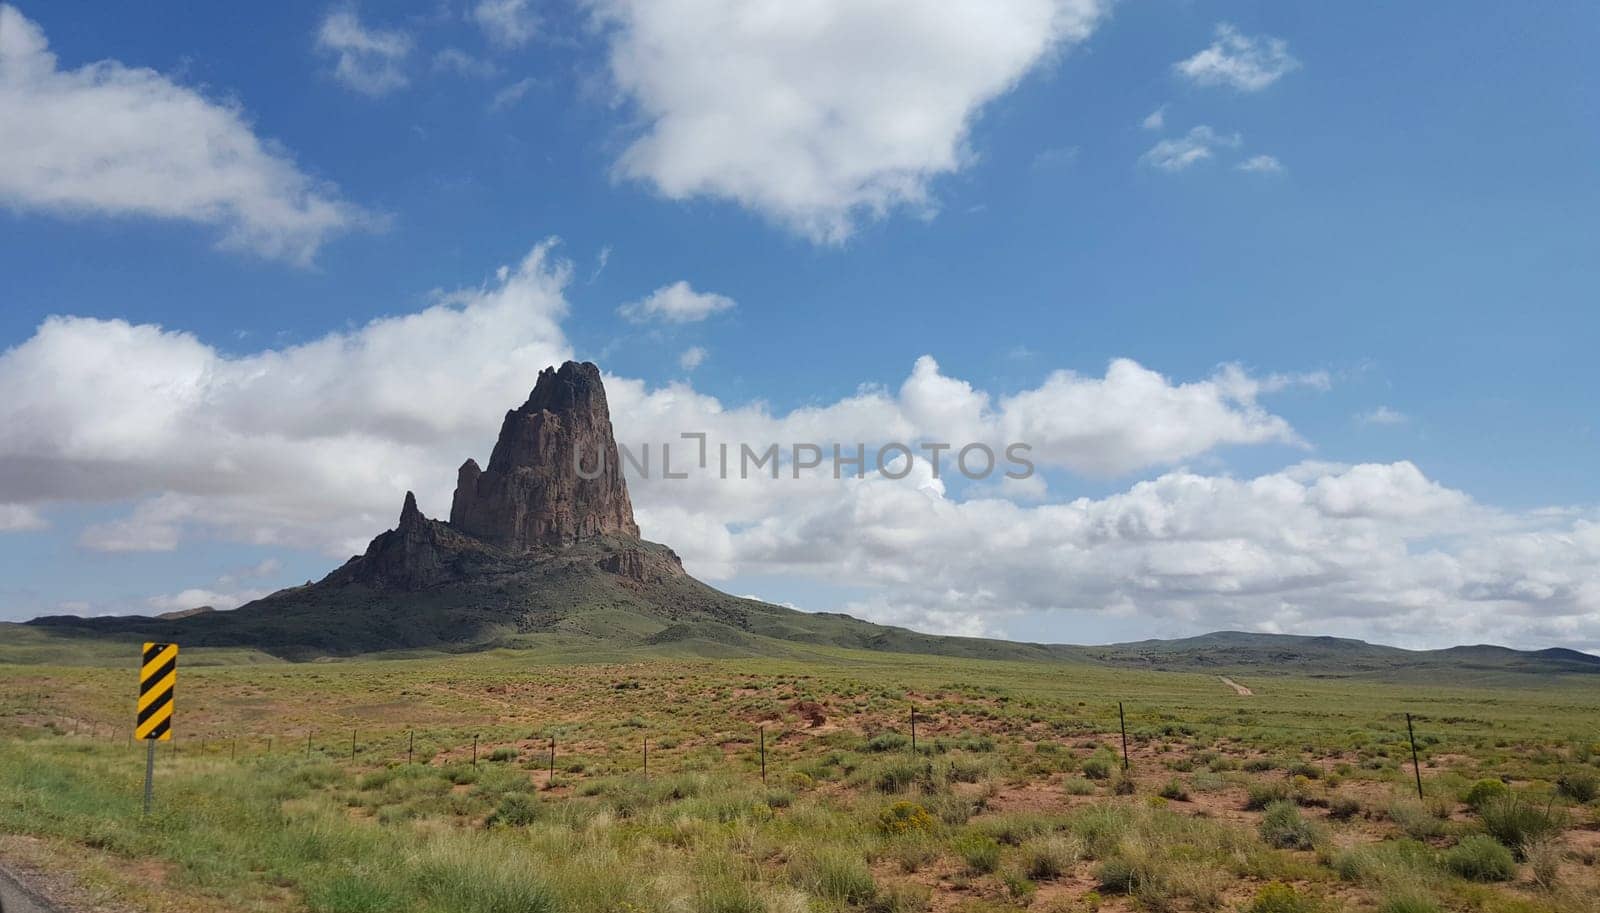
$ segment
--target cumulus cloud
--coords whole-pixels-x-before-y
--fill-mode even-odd
[[[617,89],[638,111],[644,128],[616,163],[617,175],[649,183],[667,199],[710,197],[729,200],[759,212],[817,242],[842,242],[863,218],[878,217],[899,206],[928,210],[933,179],[959,170],[974,158],[966,143],[972,123],[986,104],[1006,92],[1053,51],[1085,40],[1110,6],[1105,0],[952,0],[936,4],[907,0],[830,0],[800,4],[722,0],[587,0],[608,33],[610,74]]]
[[[83,545],[112,550],[162,550],[176,547],[181,531],[197,529],[245,542],[318,547],[339,555],[358,551],[375,530],[392,526],[401,491],[411,488],[436,512],[448,504],[454,467],[472,449],[487,450],[504,409],[524,399],[538,370],[571,355],[559,325],[570,266],[551,258],[547,243],[479,287],[447,293],[421,312],[379,319],[353,331],[331,333],[306,344],[241,356],[228,356],[184,332],[114,320],[53,316],[30,339],[0,356],[0,428],[0,503],[37,504],[59,500],[138,503],[128,516],[85,530]]]
[[[1164,105],[1153,111],[1142,120],[1141,125],[1144,129],[1151,130],[1161,130],[1165,125],[1165,118],[1166,106]]]
[[[1241,141],[1239,134],[1221,134],[1205,124],[1192,128],[1184,137],[1163,139],[1150,148],[1140,160],[1146,164],[1168,172],[1178,172],[1211,158],[1218,147],[1236,148]]]
[[[659,321],[678,324],[702,321],[715,314],[732,309],[737,305],[733,299],[720,294],[697,292],[684,280],[657,289],[642,300],[623,305],[618,311],[621,315],[633,322]]]
[[[328,236],[374,223],[369,215],[340,199],[336,190],[304,174],[280,147],[258,138],[238,105],[213,100],[156,72],[106,60],[73,69],[60,68],[41,28],[10,5],[0,5],[0,204],[14,209],[69,215],[135,216],[187,221],[221,228],[223,246],[300,263],[308,262]]]
[[[534,37],[538,22],[527,0],[482,0],[472,8],[472,17],[490,43],[501,48],[515,48],[524,45]]]
[[[657,468],[664,443],[687,480],[626,470],[643,531],[678,548],[691,572],[707,578],[789,575],[859,592],[834,608],[933,631],[1000,634],[1021,616],[1138,615],[1153,632],[1230,628],[1341,633],[1419,644],[1469,640],[1600,647],[1600,514],[1590,508],[1513,512],[1488,507],[1404,461],[1347,465],[1303,461],[1249,478],[1199,472],[1183,464],[1228,445],[1300,446],[1296,431],[1262,401],[1289,386],[1324,387],[1324,375],[1260,375],[1227,365],[1204,377],[1177,381],[1124,358],[1097,374],[1057,371],[1029,389],[996,396],[923,357],[896,387],[869,385],[835,401],[778,412],[759,402],[728,404],[683,382],[658,385],[613,374],[605,377],[619,442],[634,449],[649,442]],[[572,271],[545,243],[475,287],[441,294],[430,307],[290,347],[230,356],[181,331],[111,320],[56,317],[0,359],[0,517],[42,523],[56,500],[132,505],[125,515],[81,531],[85,547],[116,550],[180,548],[197,536],[350,555],[396,520],[402,491],[415,490],[426,513],[444,514],[461,459],[487,455],[505,408],[523,400],[538,370],[572,354],[561,328]],[[1095,497],[1060,496],[1078,482],[964,485],[946,451],[941,474],[925,449],[877,467],[872,451],[885,442],[1002,442],[1027,441],[1037,467],[1093,476],[1155,473]],[[785,458],[780,476],[716,472],[723,444],[865,444],[865,465],[836,478],[827,466],[800,472]],[[195,591],[156,598],[170,609],[247,598],[275,568],[256,576],[237,570]],[[690,431],[705,434],[706,462],[701,461]]]
[[[1255,92],[1266,88],[1284,75],[1300,66],[1300,62],[1288,53],[1286,41],[1268,36],[1245,36],[1227,22],[1217,25],[1213,43],[1187,59],[1174,63],[1175,71],[1198,86],[1228,86],[1243,92]]]
[[[954,501],[878,477],[849,483],[806,504],[732,534],[729,563],[756,573],[796,573],[868,585],[875,594],[850,608],[876,620],[959,633],[1004,633],[1006,621],[1024,613],[1138,614],[1156,630],[1244,629],[1342,633],[1415,643],[1487,641],[1600,646],[1600,587],[1588,569],[1600,555],[1600,524],[1591,516],[1498,513],[1428,479],[1410,462],[1342,467],[1311,464],[1243,480],[1176,470],[1104,498],[1028,507],[997,499]]]
[[[362,23],[352,7],[330,10],[321,23],[316,34],[316,46],[319,51],[335,60],[334,77],[352,91],[374,96],[382,95],[406,86],[409,81],[402,67],[413,48],[412,38],[402,31],[370,28]]]

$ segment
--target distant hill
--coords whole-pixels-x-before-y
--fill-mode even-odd
[[[204,607],[152,617],[92,618],[57,616],[34,619],[26,657],[63,656],[60,641],[172,640],[188,646],[243,648],[295,660],[395,651],[484,649],[544,636],[595,647],[657,647],[712,656],[789,654],[808,645],[970,658],[1094,663],[1150,669],[1379,676],[1600,673],[1600,658],[1562,649],[1527,652],[1487,646],[1416,652],[1335,638],[1222,632],[1194,638],[1082,647],[928,635],[830,613],[807,613],[723,593],[687,575],[672,549],[640,538],[619,460],[598,367],[572,362],[542,372],[526,404],[508,412],[486,469],[470,458],[460,468],[449,521],[426,518],[408,491],[395,528],[377,535],[366,550],[317,582],[289,588],[227,612]],[[578,472],[572,454],[581,454],[592,472]]]
[[[1561,647],[1528,652],[1492,645],[1459,646],[1444,649],[1415,651],[1346,638],[1224,631],[1189,638],[1141,641],[1079,648],[1084,658],[1105,664],[1161,670],[1204,671],[1250,670],[1256,673],[1282,671],[1303,675],[1348,677],[1363,676],[1393,678],[1425,675],[1431,672],[1445,672],[1456,677],[1472,673],[1600,674],[1600,657]]]

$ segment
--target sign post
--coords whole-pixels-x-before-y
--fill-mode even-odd
[[[156,741],[171,741],[178,645],[163,643],[144,643],[143,648],[134,738],[147,742],[146,770],[144,788],[144,814],[149,815],[153,797],[153,779]]]

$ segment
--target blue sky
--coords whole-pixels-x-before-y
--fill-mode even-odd
[[[638,417],[693,397],[715,397],[714,415],[762,404],[772,435],[794,428],[794,409],[829,409],[879,388],[906,407],[918,358],[983,394],[999,428],[1006,398],[1044,389],[1054,372],[1107,380],[1113,359],[1129,359],[1174,390],[1236,368],[1261,388],[1224,404],[1224,420],[1256,409],[1289,429],[1217,430],[1183,406],[1147,421],[1194,422],[1193,443],[1086,457],[1075,437],[1045,462],[1046,493],[1001,497],[1034,538],[1041,580],[983,563],[929,590],[906,584],[946,543],[923,540],[870,560],[788,561],[775,529],[808,529],[832,516],[807,499],[642,492],[641,523],[724,589],[926,627],[1076,642],[1190,632],[1220,625],[1344,633],[1415,644],[1471,639],[1600,647],[1600,597],[1590,563],[1600,485],[1594,479],[1600,145],[1590,44],[1600,12],[1578,3],[1368,9],[1329,4],[1009,2],[974,6],[954,43],[930,6],[887,2],[754,29],[719,4],[554,3],[280,4],[249,19],[227,6],[172,10],[59,2],[11,6],[0,41],[12,67],[0,99],[0,135],[28,136],[31,153],[0,153],[1,383],[20,444],[0,454],[0,497],[15,529],[0,535],[0,618],[57,610],[144,611],[202,593],[229,599],[322,575],[346,541],[379,531],[406,481],[442,516],[453,476],[424,480],[436,462],[486,455],[506,391],[532,386],[531,352],[588,357],[640,389],[623,402]],[[331,462],[384,460],[383,431],[414,453],[327,521],[349,531],[322,542],[313,513],[227,483],[172,478],[144,457],[142,432],[82,447],[85,398],[145,339],[102,340],[90,356],[69,354],[112,321],[164,330],[152,345],[193,343],[221,364],[283,352],[436,306],[470,309],[497,291],[529,295],[545,318],[521,349],[406,348],[465,401],[472,420],[399,415],[342,452],[338,432],[307,442]],[[1237,526],[1184,553],[1205,567],[1162,577],[1163,560],[1121,541],[1119,574],[1080,570],[1061,548],[1098,568],[1090,543],[1055,541],[1052,505],[1110,512],[1185,472],[1206,487],[1288,474],[1308,491],[1348,483],[1355,466],[1388,467],[1406,491],[1449,492],[1425,518],[1338,508],[1285,555],[1282,530]],[[698,320],[631,318],[618,310],[676,282],[735,303]],[[86,113],[181,96],[162,136],[129,138],[152,120],[55,122],[68,91]],[[262,144],[233,164],[187,159],[196,106],[217,136]],[[1051,415],[1110,408],[1137,424],[1142,406],[1106,384],[1104,400],[1035,398]],[[227,415],[286,441],[305,423],[282,418],[267,399]],[[161,533],[138,545],[93,530],[158,513]],[[39,327],[54,314],[90,318],[51,347]],[[347,379],[377,389],[422,364],[392,364]],[[560,238],[521,289],[517,264],[545,238]],[[809,105],[825,128],[802,130],[781,118],[786,105]],[[1225,570],[1240,555],[1276,570],[1243,580]],[[983,502],[996,493],[952,485],[950,502]],[[1383,557],[1328,558],[1360,539]],[[176,181],[153,201],[112,185],[158,186]],[[1351,570],[1376,561],[1394,572],[1378,581]],[[855,545],[882,545],[884,528],[867,525]],[[94,173],[114,153],[139,167]],[[518,369],[481,381],[487,358]],[[175,389],[156,378],[135,405]],[[60,367],[99,358],[92,377]],[[237,459],[223,446],[201,469]]]

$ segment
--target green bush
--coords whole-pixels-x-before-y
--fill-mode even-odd
[[[1022,861],[1023,869],[1029,878],[1037,880],[1051,880],[1065,874],[1081,855],[1081,846],[1072,839],[1056,835],[1031,839],[1022,845]]]
[[[1083,776],[1091,780],[1104,780],[1110,778],[1112,767],[1111,762],[1103,758],[1091,758],[1083,762],[1081,769]]]
[[[970,871],[982,874],[993,873],[998,867],[1001,850],[998,841],[989,836],[973,835],[963,839],[956,844],[956,848]]]
[[[1330,800],[1329,807],[1329,817],[1334,820],[1347,820],[1361,813],[1361,804],[1357,799],[1345,796],[1338,796]]]
[[[882,810],[878,817],[878,830],[887,836],[896,836],[909,833],[923,833],[936,829],[938,822],[922,805],[907,801],[900,801]]]
[[[1465,838],[1455,847],[1443,854],[1442,860],[1447,868],[1454,873],[1469,880],[1486,882],[1511,880],[1515,873],[1515,863],[1512,852],[1488,835],[1473,835]]]
[[[512,827],[522,827],[531,824],[539,818],[541,809],[538,800],[524,793],[508,793],[503,796],[495,809],[485,820],[485,826],[502,825]]]
[[[1098,889],[1107,893],[1130,894],[1138,888],[1142,875],[1140,869],[1131,862],[1121,857],[1114,857],[1101,862],[1096,871],[1096,880]]]
[[[1474,810],[1478,809],[1489,800],[1507,796],[1510,792],[1509,787],[1503,782],[1497,779],[1483,779],[1476,782],[1466,793],[1463,797],[1463,802]]]
[[[1556,784],[1559,793],[1580,803],[1589,803],[1600,795],[1600,778],[1591,772],[1579,770],[1564,773],[1557,779]]]
[[[1510,794],[1503,797],[1488,800],[1477,810],[1486,832],[1520,857],[1528,845],[1538,840],[1559,834],[1565,827],[1565,814],[1551,804],[1542,805],[1516,794]]]
[[[1315,913],[1320,905],[1313,899],[1302,894],[1290,885],[1279,882],[1271,882],[1258,890],[1251,901],[1244,909],[1244,913]]]
[[[1263,841],[1275,848],[1307,850],[1313,847],[1319,835],[1314,825],[1304,819],[1296,806],[1288,802],[1276,802],[1268,807],[1259,828]]]
[[[496,749],[488,756],[488,760],[492,762],[508,762],[516,760],[518,756],[518,751],[515,747],[505,746]]]
[[[851,904],[863,904],[873,899],[877,892],[876,883],[861,854],[843,849],[822,850],[808,860],[802,868],[802,881],[809,890],[824,898]]]
[[[352,873],[337,875],[315,884],[307,892],[307,906],[315,913],[386,913],[404,907],[405,901],[386,887]]]
[[[1186,802],[1191,798],[1186,786],[1181,780],[1174,778],[1166,783],[1159,792],[1160,796],[1168,800]]]
[[[1252,784],[1247,788],[1246,810],[1262,810],[1275,803],[1291,799],[1291,792],[1286,784],[1276,781]]]

